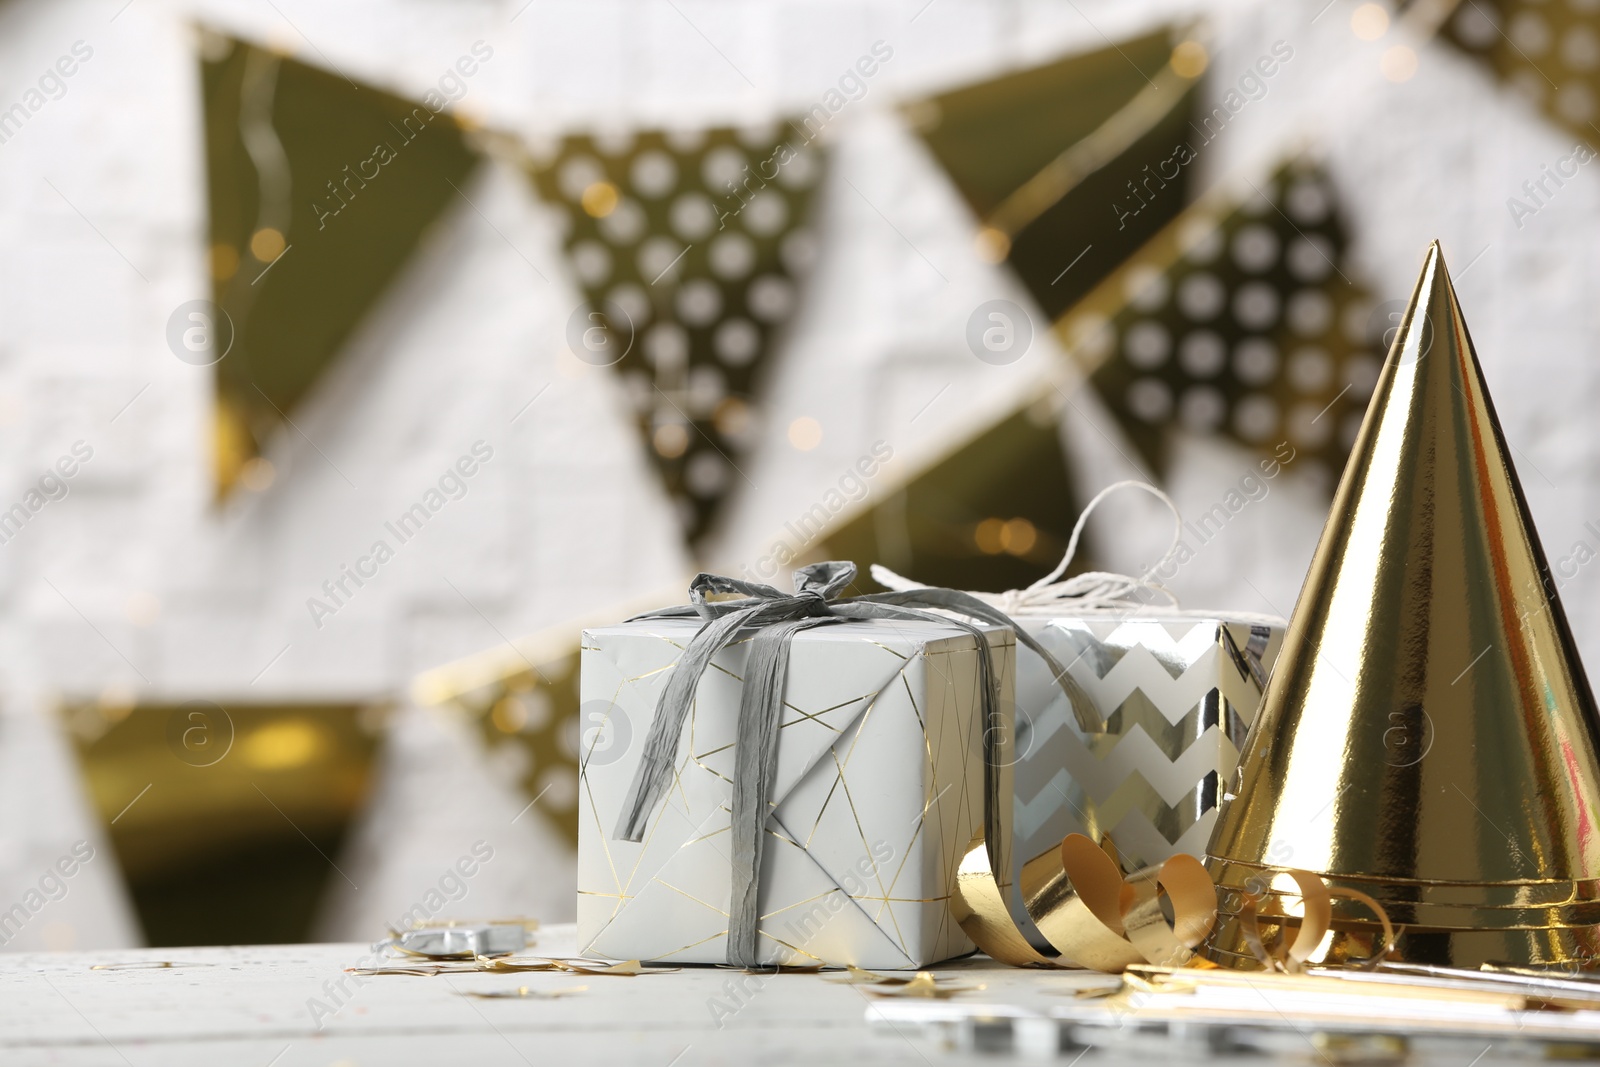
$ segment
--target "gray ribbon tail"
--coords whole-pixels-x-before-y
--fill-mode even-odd
[[[675,666],[659,700],[643,749],[640,763],[630,786],[614,836],[620,840],[635,842],[642,840],[649,816],[665,794],[671,779],[679,740],[700,679],[711,659],[760,608],[748,608],[743,611],[726,614],[703,627],[696,635]]]
[[[731,604],[705,601],[705,591],[719,592],[712,580],[718,576],[701,574],[690,588],[695,601],[694,612],[709,620],[694,636],[675,666],[660,698],[614,836],[619,840],[642,841],[648,819],[666,793],[672,777],[680,737],[700,680],[715,654],[732,641],[743,627],[758,628],[812,611],[814,597],[791,597],[738,602]],[[681,606],[637,617],[681,617],[686,613]],[[750,588],[774,590],[729,579],[717,579],[738,585],[737,592]]]
[[[780,721],[783,709],[791,638],[802,630],[833,621],[825,617],[812,617],[774,624],[761,631],[752,642],[744,676],[736,739],[731,808],[732,880],[726,960],[729,964],[749,969],[758,967],[759,886],[767,823],[774,789]]]

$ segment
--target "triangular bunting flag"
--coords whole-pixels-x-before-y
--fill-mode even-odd
[[[579,707],[580,637],[585,626],[606,623],[683,599],[682,587],[676,587],[602,610],[434,668],[415,679],[411,693],[414,704],[425,709],[443,709],[476,723],[491,765],[503,779],[519,782],[526,796],[529,819],[533,809],[568,842],[577,847],[579,764],[591,760],[611,761],[622,757],[636,739],[626,735],[627,722],[611,718],[609,701],[597,707]]]
[[[1593,4],[1533,2],[1526,0],[1473,0],[1459,5],[1443,27],[1443,35],[1464,50],[1485,60],[1511,89],[1530,100],[1588,145],[1600,136],[1594,123],[1600,120],[1600,29]],[[1535,209],[1542,204],[1541,194],[1533,193],[1529,207]],[[1546,189],[1543,196],[1559,187],[1559,183]]]
[[[1174,49],[1168,33],[1162,32],[909,104],[906,112],[981,221],[978,253],[993,261],[1007,258],[1049,317],[1057,317],[1174,216],[1189,202],[1194,80],[1205,67],[1205,50],[1191,40]]]
[[[204,36],[203,83],[214,300],[228,321],[215,323],[219,344],[231,340],[217,364],[218,413],[216,470],[219,492],[225,492],[243,476],[247,485],[264,481],[245,467],[302,399],[445,206],[454,198],[474,160],[457,120],[436,93],[420,104],[360,85],[261,48],[207,32]]]
[[[1188,210],[1057,324],[1056,329],[1147,461],[1163,470],[1173,429],[1222,434],[1271,455],[1294,457],[1297,469],[1322,469],[1328,486],[1342,467],[1380,369],[1376,349],[1400,306],[1375,308],[1344,265],[1346,239],[1330,177],[1322,168],[1304,160],[1285,165],[1269,178],[1203,200]]]
[[[485,753],[471,723],[449,710],[401,706],[389,715],[371,794],[336,859],[351,881],[335,880],[324,895],[311,937],[321,941],[372,942],[388,929],[428,923],[528,916],[547,922],[569,921],[575,910],[574,859],[570,840],[529,809],[529,798],[510,775],[485,771]],[[467,872],[468,895],[454,899],[438,895],[441,871]]]
[[[0,835],[0,844],[8,858],[0,875],[0,898],[12,903],[0,924],[0,947],[9,952],[121,949],[140,945],[144,940],[105,820],[116,817],[92,810],[91,790],[73,759],[59,719],[49,713],[50,700],[16,688],[12,680],[0,701],[0,809],[12,813]],[[41,874],[55,874],[64,888],[47,896],[40,892]],[[124,808],[142,784],[117,799]]]
[[[579,628],[571,626],[566,647],[557,647],[534,663],[526,660],[464,692],[439,693],[438,705],[462,712],[477,725],[490,760],[504,778],[518,782],[541,816],[575,848],[577,843],[578,769],[585,745],[609,746],[607,715],[598,715],[586,722],[579,708]],[[427,677],[441,680],[458,677],[459,664],[442,667]]]
[[[319,896],[347,876],[327,860],[338,852],[368,791],[377,744],[373,712],[348,704],[219,705],[205,700],[132,706],[110,692],[99,700],[65,704],[62,714],[75,735],[84,782],[101,819],[147,942],[153,946],[296,942],[309,938]]]
[[[644,132],[622,137],[574,136],[563,141],[553,157],[535,164],[533,176],[542,195],[560,210],[565,223],[564,246],[588,305],[574,310],[566,339],[579,359],[620,371],[650,452],[681,513],[687,538],[697,539],[706,531],[722,498],[741,480],[740,459],[755,440],[760,417],[754,396],[764,362],[798,301],[797,281],[812,257],[812,241],[805,224],[809,200],[820,176],[821,157],[815,148],[795,148],[806,136],[787,141],[777,128],[761,131]]]

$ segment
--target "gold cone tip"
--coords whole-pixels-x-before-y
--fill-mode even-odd
[[[1454,885],[1453,902],[1465,908],[1493,906],[1506,883],[1575,882],[1600,875],[1600,720],[1438,244],[1433,242],[1399,328],[1334,499],[1229,797],[1225,796],[1210,845],[1208,866],[1225,888],[1245,889],[1250,865],[1302,868],[1334,878]]]

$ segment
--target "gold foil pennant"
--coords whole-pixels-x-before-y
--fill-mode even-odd
[[[508,957],[492,958],[480,956],[472,959],[441,959],[363,968],[346,968],[347,972],[359,976],[403,975],[431,977],[441,974],[488,973],[515,973],[533,971],[561,971],[566,969],[560,962],[540,957]]]

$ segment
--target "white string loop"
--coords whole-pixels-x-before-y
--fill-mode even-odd
[[[1105,487],[1088,502],[1072,530],[1063,558],[1050,572],[1027,587],[996,594],[976,593],[1009,615],[1072,612],[1122,612],[1151,610],[1182,610],[1176,595],[1152,578],[1176,556],[1180,546],[1183,527],[1180,511],[1163,490],[1142,480],[1122,480]],[[1107,496],[1126,487],[1150,493],[1166,505],[1174,520],[1172,539],[1165,553],[1138,577],[1111,572],[1086,572],[1061,581],[1075,556],[1082,533],[1092,512]],[[887,588],[898,590],[921,588],[923,584],[904,577],[876,563],[870,569],[873,578]],[[1151,594],[1164,599],[1165,603],[1153,603],[1142,594]]]

